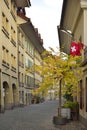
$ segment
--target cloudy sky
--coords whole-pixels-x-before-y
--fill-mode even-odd
[[[30,8],[26,8],[26,13],[27,17],[31,18],[32,24],[36,27],[34,28],[38,28],[39,33],[41,34],[41,38],[42,38],[44,42],[44,46],[47,50],[50,46],[51,47],[55,49],[59,46],[57,29],[57,25],[61,24],[60,23],[60,19],[61,15],[62,4],[63,0],[30,0],[31,2],[31,6]]]

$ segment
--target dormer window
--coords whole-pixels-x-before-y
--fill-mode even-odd
[[[18,7],[17,9],[17,13],[21,13],[25,15],[26,13],[25,14],[25,9],[21,7]]]

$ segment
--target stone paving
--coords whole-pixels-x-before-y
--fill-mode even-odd
[[[12,110],[6,110],[4,114],[0,114],[0,130],[81,130],[82,126],[83,127],[81,123],[79,122],[75,122],[77,121],[70,122],[65,125],[58,126],[60,125],[55,126],[52,121],[53,117],[53,116],[57,114],[58,102],[59,101],[46,101],[46,102],[38,104],[34,104],[26,107],[20,108],[16,108]]]
[[[83,125],[78,121],[71,121],[65,125],[63,125],[55,126],[60,130],[87,130],[87,129],[85,129]]]

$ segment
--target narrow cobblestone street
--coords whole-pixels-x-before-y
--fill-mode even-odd
[[[73,123],[71,122],[65,125],[61,126],[54,126],[54,123],[53,125],[52,120],[53,116],[57,114],[58,101],[46,101],[46,102],[38,104],[34,104],[26,107],[20,108],[16,108],[12,110],[6,110],[4,114],[0,114],[0,130],[81,130],[81,124],[78,122],[73,122]]]
[[[53,115],[55,115],[57,107],[58,101],[49,101],[42,103],[38,104],[34,104],[27,107],[20,108],[16,108],[12,110],[6,110],[4,114],[0,114],[0,130],[55,130],[55,127],[53,126],[52,119]]]

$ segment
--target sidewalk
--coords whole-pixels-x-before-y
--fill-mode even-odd
[[[65,125],[62,125],[54,126],[60,129],[58,130],[86,130],[84,126],[78,121],[71,121]]]

